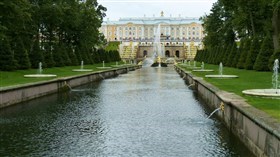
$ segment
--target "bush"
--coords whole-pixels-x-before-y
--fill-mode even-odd
[[[260,51],[258,55],[255,63],[253,68],[255,69],[253,70],[262,71],[268,71],[269,69],[269,65],[268,67],[269,60],[271,56],[273,53],[273,45],[271,37],[268,34],[263,41],[261,47]]]

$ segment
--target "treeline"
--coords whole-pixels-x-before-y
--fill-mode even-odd
[[[105,14],[106,8],[98,4],[96,0],[11,0],[1,0],[0,5],[0,70],[12,70],[21,69],[38,68],[38,63],[42,62],[44,67],[79,65],[82,60],[87,64],[98,63],[104,61],[116,61],[120,59],[118,51],[106,51],[102,48],[105,43],[104,37],[98,30],[102,23]]]
[[[202,17],[203,24],[206,35],[203,42],[204,44],[204,49],[198,51],[195,60],[213,64],[218,64],[221,62],[226,66],[250,70],[267,71],[272,69],[274,60],[280,58],[280,0],[249,0],[245,1],[239,0],[234,1],[222,0],[218,0],[213,6],[210,14]]]

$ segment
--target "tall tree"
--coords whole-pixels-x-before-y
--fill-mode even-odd
[[[268,71],[269,69],[269,65],[268,67],[270,57],[273,53],[273,45],[272,40],[269,34],[268,34],[263,41],[261,47],[260,51],[258,55],[255,63],[253,68],[255,69],[253,70],[262,71]]]
[[[16,66],[16,59],[15,61],[14,56],[11,50],[10,45],[8,39],[4,38],[2,38],[0,43],[0,64],[1,62],[0,70],[8,71],[15,70]]]
[[[273,37],[274,49],[277,50],[280,48],[280,44],[279,40],[280,36],[280,1],[278,0],[273,0],[272,4],[273,6],[272,24],[273,28]]]
[[[253,37],[251,45],[250,44],[250,49],[245,62],[245,69],[250,70],[254,69],[253,68],[253,66],[256,60],[257,56],[259,52],[260,46],[259,38],[255,36],[256,37]]]

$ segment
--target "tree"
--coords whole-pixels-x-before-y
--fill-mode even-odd
[[[275,50],[273,54],[270,58],[269,62],[269,66],[270,70],[274,70],[273,69],[274,62],[277,58],[279,62],[280,60],[280,48],[276,50]]]
[[[32,66],[31,65],[27,51],[24,47],[23,43],[21,39],[18,39],[18,40],[15,45],[14,48],[15,60],[16,58],[17,64],[17,69],[28,69]]]
[[[278,0],[273,0],[272,4],[273,8],[272,22],[273,32],[273,37],[274,49],[276,50],[280,48],[280,44],[279,40],[280,36],[280,1]]]
[[[227,60],[226,65],[230,67],[233,67],[233,60],[236,55],[236,53],[237,49],[236,51],[237,47],[236,42],[233,42],[230,53],[228,56]]]
[[[227,61],[227,58],[230,53],[232,45],[230,44],[229,43],[226,47],[226,49],[223,53],[223,57],[221,58],[221,62],[225,65]]]
[[[38,68],[38,63],[40,62],[44,64],[42,65],[46,64],[44,62],[44,56],[39,44],[39,40],[37,40],[39,39],[35,40],[32,46],[29,56],[31,64],[31,67],[34,68]]]
[[[250,49],[245,62],[245,69],[250,70],[252,70],[258,54],[259,52],[260,47],[259,44],[260,46],[259,38],[255,36],[256,37],[253,37],[251,45],[250,44]]]
[[[273,45],[272,40],[270,36],[271,35],[267,35],[263,41],[261,47],[260,51],[258,55],[255,63],[253,68],[255,69],[253,70],[262,71],[268,71],[269,69],[268,65],[269,61],[270,58],[273,53]]]
[[[240,42],[240,44],[236,52],[236,54],[234,58],[232,63],[232,67],[235,67],[236,68],[240,57],[241,55],[242,50],[243,52],[244,45],[244,41],[245,43],[244,39],[241,39]]]
[[[1,62],[0,70],[7,71],[15,70],[16,66],[16,62],[14,58],[14,55],[12,53],[9,42],[6,38],[2,38],[4,39],[1,39],[0,46],[0,64]]]
[[[81,60],[78,60],[76,55],[74,51],[73,50],[75,49],[69,48],[68,49],[69,58],[71,59],[71,65],[79,65],[79,61]]]
[[[63,56],[62,47],[62,46],[57,44],[57,45],[54,46],[54,50],[52,54],[53,54],[53,57],[55,64],[56,67],[63,67],[64,65],[65,56]]]
[[[247,39],[244,39],[244,43],[243,47],[240,52],[241,52],[240,57],[238,60],[237,67],[237,68],[242,69],[246,68],[245,67],[245,62],[250,49],[251,40],[249,38],[245,38]]]
[[[48,44],[47,43],[44,47],[44,52],[43,50],[45,65],[43,65],[49,68],[53,67],[55,64],[53,57],[52,46],[51,46]]]

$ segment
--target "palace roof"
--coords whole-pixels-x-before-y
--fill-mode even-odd
[[[130,18],[121,18],[117,21],[111,21],[109,20],[105,21],[104,20],[102,25],[123,25],[131,23],[133,24],[148,25],[165,24],[177,25],[184,24],[197,23],[201,24],[201,22],[198,18],[180,17],[166,17],[160,16],[162,17],[148,17],[134,18],[136,17]]]

